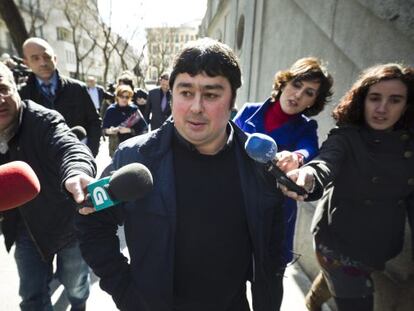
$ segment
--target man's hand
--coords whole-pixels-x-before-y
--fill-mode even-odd
[[[95,180],[95,179],[83,173],[78,174],[80,175],[73,176],[69,178],[65,181],[65,187],[67,191],[71,193],[75,201],[80,204],[84,201],[87,193],[86,188],[87,185]],[[82,207],[79,211],[80,214],[85,215],[95,212],[95,208],[91,207]]]
[[[314,188],[315,178],[313,173],[313,169],[309,167],[304,167],[302,168],[293,170],[287,173],[287,176],[299,186],[303,187],[307,192],[312,192]],[[307,195],[298,195],[296,192],[290,191],[284,186],[280,184],[280,188],[284,195],[298,201],[304,201],[307,197]]]

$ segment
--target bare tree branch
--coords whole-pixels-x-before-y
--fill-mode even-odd
[[[22,50],[22,45],[29,36],[27,31],[22,17],[18,8],[13,0],[0,0],[0,15],[5,22],[13,42],[13,44],[19,55],[21,56],[23,55]]]
[[[96,14],[89,5],[87,1],[75,0],[70,2],[66,1],[60,1],[59,5],[64,15],[70,26],[71,34],[71,39],[72,43],[73,43],[76,61],[76,66],[75,77],[79,79],[85,72],[80,72],[83,67],[83,61],[87,58],[89,54],[93,52],[97,44],[97,40],[92,37],[90,42],[83,40],[85,37],[85,30],[88,26],[88,21],[90,21]],[[89,47],[85,44],[89,43]]]

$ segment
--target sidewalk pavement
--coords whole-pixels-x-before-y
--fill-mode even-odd
[[[14,245],[10,253],[7,253],[4,246],[4,238],[0,230],[0,311],[18,311],[20,299],[18,292],[19,279],[16,266],[14,259]],[[310,282],[297,263],[288,267],[286,270],[284,281],[284,299],[282,305],[281,311],[307,311],[304,302],[304,296],[310,286]],[[91,291],[90,296],[87,302],[87,311],[108,311],[117,310],[111,297],[99,288],[99,280],[92,272],[91,277]],[[70,306],[66,298],[63,287],[56,279],[51,283],[52,301],[55,311],[68,311]],[[97,157],[99,172],[103,170],[110,161],[107,149],[107,141],[101,144],[100,152]],[[120,228],[119,233],[123,253],[128,257],[128,252],[125,245],[125,241],[122,228]],[[248,298],[251,302],[250,291],[248,282]],[[326,306],[321,311],[331,311]]]

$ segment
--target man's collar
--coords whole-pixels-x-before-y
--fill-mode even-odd
[[[56,89],[57,85],[57,83],[58,79],[56,69],[53,74],[49,80],[47,81],[45,81],[41,79],[36,76],[35,77],[39,85],[41,86],[45,84],[46,85],[52,84],[53,88]]]
[[[227,124],[226,131],[227,135],[227,140],[224,146],[223,147],[217,154],[219,154],[227,150],[232,146],[234,139],[234,131],[233,127],[230,122]],[[195,146],[180,135],[176,128],[174,128],[175,137],[179,143],[183,146],[184,146],[189,150],[194,152],[199,153]]]

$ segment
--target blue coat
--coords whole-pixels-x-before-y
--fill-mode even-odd
[[[318,149],[317,124],[315,120],[310,119],[303,115],[298,115],[280,127],[268,133],[264,127],[264,114],[271,104],[271,100],[269,99],[264,103],[248,103],[244,105],[235,117],[234,121],[241,129],[247,133],[263,133],[272,137],[276,142],[278,146],[278,152],[283,150],[300,152],[304,157],[304,163],[316,156]],[[290,262],[293,258],[293,245],[294,233],[297,210],[297,205],[295,201],[290,199],[285,199],[284,208],[286,227],[284,249],[284,255],[285,263]]]
[[[171,311],[173,307],[174,256],[175,248],[176,209],[175,185],[172,146],[174,127],[172,121],[166,121],[160,129],[130,139],[121,144],[114,157],[113,168],[117,169],[129,163],[139,162],[147,166],[152,173],[154,186],[151,192],[145,197],[135,202],[127,203],[86,216],[78,216],[78,224],[81,250],[86,261],[101,279],[100,286],[112,296],[118,308],[122,310],[146,310]],[[244,151],[245,134],[233,125],[235,129],[236,158],[240,174],[240,179],[246,210],[246,214],[252,246],[251,274],[253,303],[255,311],[268,311],[275,310],[275,295],[277,283],[276,274],[281,265],[281,248],[284,230],[283,226],[282,207],[283,196],[277,189],[273,179],[265,171],[264,166],[250,159]],[[124,224],[126,240],[130,256],[130,264],[120,252],[118,238],[116,234],[118,224]]]

